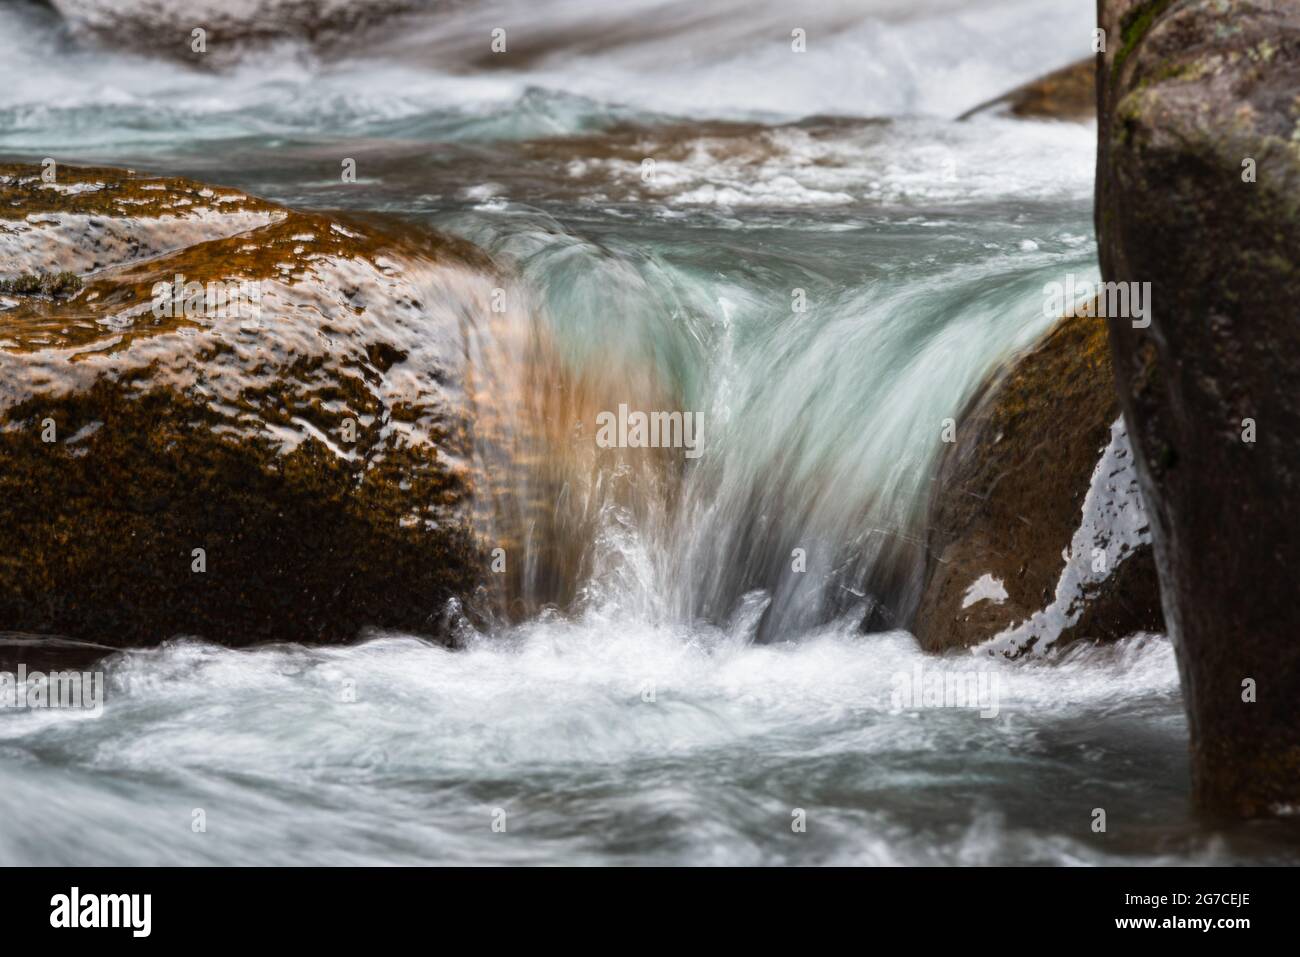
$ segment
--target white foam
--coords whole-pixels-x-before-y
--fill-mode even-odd
[[[895,766],[896,756],[970,749],[1013,756],[1039,730],[1143,705],[1178,715],[1177,675],[1168,641],[1144,637],[1067,657],[1054,666],[986,660],[1000,681],[1000,714],[990,721],[971,709],[897,713],[890,700],[897,676],[919,664],[939,672],[968,670],[972,659],[925,657],[905,632],[861,637],[853,622],[837,622],[792,645],[749,646],[752,618],[723,629],[654,626],[612,607],[574,620],[541,619],[453,652],[393,634],[354,647],[233,651],[188,641],[120,657],[110,668],[104,716],[93,722],[62,712],[10,716],[0,723],[0,761],[12,786],[0,793],[0,851],[9,862],[411,862],[509,860],[618,861],[617,843],[645,830],[640,860],[753,863],[803,859],[959,863],[973,853],[966,838],[903,837],[888,806],[813,805],[812,817],[829,843],[754,845],[746,835],[766,826],[789,833],[790,807],[815,800],[810,784],[750,781],[750,767],[797,768],[803,760],[875,767],[868,790],[904,788],[914,771]],[[188,818],[193,807],[207,807],[210,833],[190,835]],[[491,832],[491,812],[498,806],[510,814],[510,841]],[[1019,853],[1013,841],[982,850],[991,860]],[[91,814],[98,827],[72,826]],[[1064,840],[1064,850],[1095,854]]]
[[[640,144],[645,156],[636,160],[592,158],[572,162],[567,168],[569,177],[606,177],[606,191],[622,200],[728,207],[774,207],[973,203],[1012,197],[1022,200],[1086,200],[1092,193],[1095,159],[1095,125],[1033,122],[982,117],[965,124],[916,119],[880,125],[817,130],[783,127],[742,135],[700,134],[684,146],[646,132]],[[1034,239],[1017,241],[1022,252],[1039,249]],[[643,178],[643,159],[653,160],[653,178]]]

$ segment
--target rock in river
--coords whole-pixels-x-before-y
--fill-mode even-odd
[[[321,48],[342,48],[361,30],[419,6],[412,0],[166,0],[47,0],[63,19],[73,37],[117,48],[131,48],[185,60],[196,65],[229,63],[249,46],[263,47],[285,40],[307,41]]]
[[[1024,119],[1088,120],[1095,116],[1096,104],[1094,80],[1095,64],[1091,57],[1047,74],[969,110],[958,119],[964,120],[981,113],[1006,113]]]
[[[147,645],[179,634],[235,645],[271,640],[348,641],[367,625],[442,635],[444,609],[476,588],[480,565],[467,514],[467,434],[455,367],[467,318],[487,312],[496,282],[485,256],[465,244],[391,222],[296,212],[233,190],[112,169],[58,167],[51,183],[34,167],[0,166],[0,477],[0,631],[59,635],[115,647]]]
[[[1300,620],[1295,581],[1300,562],[1300,323],[1293,300],[1300,276],[1300,3],[1239,0],[1103,0],[1098,7],[1109,44],[1098,64],[1099,126],[1096,213],[1103,276],[1115,284],[1150,283],[1150,321],[1108,310],[1111,343],[1125,417],[1130,424],[1143,496],[1149,506],[1165,612],[1178,655],[1190,728],[1194,795],[1206,809],[1241,816],[1294,813],[1300,806]]]
[[[1139,632],[1161,630],[1160,604],[1148,528],[1115,395],[1103,322],[1089,314],[1065,317],[1038,345],[993,376],[968,406],[956,427],[956,442],[947,447],[931,500],[923,592],[913,630],[924,649],[939,651],[988,643],[988,650],[1012,656],[1059,646],[1078,638],[1109,640]]]

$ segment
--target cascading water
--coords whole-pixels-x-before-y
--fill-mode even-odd
[[[509,330],[523,349],[498,357],[492,389],[509,400],[490,404],[494,423],[508,415],[513,442],[541,443],[510,457],[538,465],[513,472],[519,485],[498,490],[511,505],[530,504],[487,531],[488,540],[516,544],[523,570],[516,586],[525,614],[574,599],[616,601],[652,620],[723,622],[747,599],[769,602],[760,638],[781,639],[877,600],[903,622],[917,591],[925,504],[944,425],[998,361],[1045,331],[1040,289],[1054,274],[1094,271],[1085,222],[1036,222],[1016,213],[1001,228],[1038,237],[1013,244],[982,242],[994,229],[992,206],[977,224],[954,217],[881,213],[859,218],[787,214],[764,225],[757,242],[714,214],[697,213],[693,224],[670,235],[652,225],[578,223],[581,238],[550,217],[519,210],[503,220],[460,215],[441,221],[518,268],[524,330]],[[620,407],[693,411],[702,425],[701,457],[688,459],[681,450],[596,450],[596,414]],[[501,475],[501,455],[483,463],[483,475]]]
[[[1283,860],[1295,855],[1267,826],[1222,833],[1188,816],[1184,720],[1172,650],[1162,636],[1135,636],[1108,648],[1074,647],[1054,661],[924,657],[904,630],[862,634],[863,615],[876,601],[901,624],[916,598],[924,512],[944,426],[992,368],[1045,331],[1042,286],[1070,272],[1096,279],[1091,200],[1096,131],[1088,125],[951,116],[1086,52],[1093,10],[1075,0],[872,0],[860,4],[698,3],[492,0],[430,9],[321,53],[290,45],[228,53],[220,72],[77,45],[46,8],[0,4],[0,152],[22,160],[133,164],[244,188],[292,205],[377,211],[463,236],[490,254],[501,272],[505,310],[463,318],[464,401],[474,428],[478,531],[507,556],[491,626],[463,626],[464,648],[451,652],[410,636],[380,635],[351,647],[225,650],[192,638],[108,660],[108,707],[96,721],[60,712],[0,715],[0,863],[688,862],[693,863],[1073,863]],[[597,416],[623,406],[698,414],[701,450],[596,448]],[[896,706],[900,675],[962,675],[974,668],[999,683],[996,717],[957,707],[911,711]],[[523,59],[497,68],[485,39],[500,24]],[[1123,824],[1103,841],[1087,827],[1097,805]],[[104,4],[55,2],[78,26]],[[338,185],[339,158],[356,159],[358,183]],[[207,809],[208,832],[191,831],[193,808]],[[792,808],[807,812],[807,832],[791,831]],[[806,53],[791,51],[791,29],[806,31]]]

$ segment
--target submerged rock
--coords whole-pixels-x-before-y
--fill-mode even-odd
[[[1005,113],[1016,117],[1038,119],[1085,120],[1096,116],[1095,59],[1087,58],[1050,73],[973,108],[960,116],[961,121],[981,113]]]
[[[1300,802],[1300,617],[1295,598],[1295,569],[1300,566],[1300,327],[1292,300],[1300,257],[1300,3],[1188,0],[1178,3],[1103,0],[1099,12],[1110,43],[1097,64],[1100,106],[1096,213],[1103,275],[1115,283],[1150,283],[1150,325],[1114,312],[1108,319],[1117,379],[1135,450],[1143,495],[1151,510],[1155,550],[1169,628],[1176,645],[1190,727],[1194,796],[1203,807],[1242,816],[1294,813]]]
[[[1042,342],[992,379],[969,405],[944,456],[930,506],[925,579],[913,631],[926,650],[940,651],[988,642],[990,651],[1013,656],[1082,638],[1108,640],[1161,628],[1158,591],[1145,516],[1136,488],[1112,382],[1104,325],[1091,315],[1063,318]]]
[[[487,312],[494,285],[487,259],[470,246],[388,223],[295,212],[231,190],[117,170],[59,167],[53,184],[31,167],[0,166],[0,278],[76,271],[80,288],[0,295],[0,628],[120,646],[144,645],[185,633],[236,646],[264,640],[350,640],[366,625],[440,634],[443,610],[476,587],[479,563],[467,513],[466,428],[454,368],[465,317]]]

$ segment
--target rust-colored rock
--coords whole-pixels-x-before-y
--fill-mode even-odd
[[[1090,119],[1096,115],[1095,60],[1087,58],[1043,76],[969,110],[958,119],[964,120],[982,112],[1004,112],[1020,118],[1080,121]]]
[[[971,646],[1004,635],[992,649],[1012,656],[1081,638],[1108,640],[1162,628],[1151,548],[1141,533],[1146,523],[1125,468],[1125,448],[1113,386],[1104,326],[1096,317],[1079,315],[1063,319],[1039,344],[994,376],[969,405],[957,426],[957,441],[946,450],[931,500],[925,581],[913,631],[923,647],[934,652]]]
[[[440,634],[446,603],[475,589],[481,567],[468,520],[467,437],[456,373],[464,318],[487,311],[494,282],[487,259],[467,245],[387,223],[300,213],[225,189],[117,170],[59,167],[52,185],[33,167],[0,166],[0,279],[69,270],[80,274],[79,288],[0,295],[0,630],[61,636],[115,647],[150,644],[183,633],[237,646],[265,640],[335,641],[353,639],[366,625]],[[163,283],[174,283],[183,296],[169,301]]]

